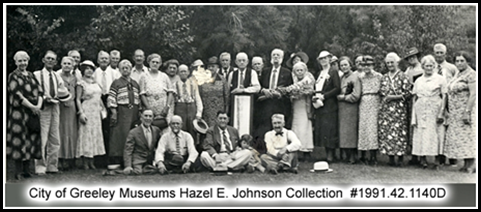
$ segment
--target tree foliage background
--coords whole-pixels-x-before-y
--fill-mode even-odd
[[[346,56],[353,57],[359,54],[369,54],[375,57],[377,70],[384,73],[383,58],[389,52],[397,52],[401,57],[408,47],[417,47],[423,55],[432,54],[432,46],[437,42],[444,42],[448,48],[448,61],[452,61],[452,55],[459,50],[468,50],[475,59],[477,34],[476,23],[477,5],[326,5],[234,5],[204,6],[182,5],[92,5],[88,6],[22,5],[6,5],[7,43],[6,54],[8,72],[15,70],[13,55],[18,50],[26,50],[32,56],[28,69],[33,71],[42,68],[41,58],[48,49],[57,52],[59,59],[72,49],[80,50],[83,60],[89,59],[96,62],[97,54],[100,50],[109,51],[115,49],[121,50],[122,59],[131,59],[135,49],[143,49],[146,54],[159,53],[164,61],[174,58],[187,65],[196,59],[206,60],[212,56],[216,56],[225,51],[229,52],[234,56],[239,52],[246,52],[250,58],[261,55],[267,64],[270,59],[270,51],[274,48],[282,48],[285,52],[285,62],[290,54],[299,51],[305,51],[311,59],[308,64],[311,68],[317,65],[315,59],[321,50],[327,50],[337,56]]]

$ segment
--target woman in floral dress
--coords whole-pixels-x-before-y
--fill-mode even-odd
[[[380,150],[381,153],[389,156],[389,165],[394,166],[403,166],[403,156],[405,156],[408,139],[407,100],[409,102],[411,85],[407,76],[404,72],[400,71],[398,64],[401,58],[395,53],[389,53],[386,55],[385,62],[389,71],[381,77],[381,85],[380,89],[381,101],[378,123]],[[398,161],[395,163],[395,156],[398,156]]]
[[[379,147],[378,138],[378,117],[381,100],[380,99],[379,91],[381,82],[382,74],[379,73],[373,70],[374,64],[374,60],[371,56],[367,55],[365,56],[361,56],[361,64],[357,67],[362,67],[355,72],[358,72],[361,83],[361,97],[359,105],[359,121],[358,144],[358,149],[361,153],[360,161],[363,163],[369,163],[372,165],[377,165],[377,151]],[[367,159],[367,151],[369,151],[370,160]]]
[[[142,101],[145,107],[146,108],[150,109],[154,112],[154,123],[158,123],[155,120],[165,119],[165,126],[163,123],[162,126],[156,125],[158,127],[162,130],[167,128],[170,119],[173,115],[173,109],[170,104],[173,100],[174,87],[168,76],[163,72],[159,70],[161,63],[161,59],[160,55],[154,53],[148,56],[147,60],[149,64],[149,70],[144,76],[141,80],[143,80],[143,83],[140,83],[141,87],[140,93]]]
[[[79,131],[76,157],[82,159],[84,169],[97,169],[94,165],[94,156],[105,155],[105,149],[102,131],[102,118],[106,118],[106,110],[101,99],[102,89],[99,84],[94,81],[93,74],[95,67],[93,63],[87,60],[80,64],[80,68],[83,78],[78,82],[76,102],[79,112]]]
[[[8,85],[7,89],[8,101],[7,127],[6,144],[6,154],[8,158],[15,160],[15,179],[20,180],[26,177],[31,177],[30,168],[31,159],[41,159],[40,123],[38,123],[38,129],[28,128],[28,122],[32,123],[35,115],[38,122],[40,110],[43,100],[43,92],[32,72],[28,72],[27,68],[30,57],[25,51],[18,51],[13,58],[17,67],[12,73],[8,75]]]
[[[464,166],[459,170],[463,172],[474,173],[476,168],[474,163],[477,152],[476,151],[476,108],[475,104],[476,98],[476,73],[468,64],[472,60],[470,55],[465,52],[460,52],[455,54],[455,64],[459,71],[459,73],[448,83],[448,103],[449,113],[447,121],[448,125],[444,149],[444,155],[449,158],[464,159]]]

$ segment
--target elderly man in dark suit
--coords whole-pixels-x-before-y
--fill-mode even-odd
[[[158,127],[151,125],[153,118],[153,110],[143,110],[141,117],[141,124],[129,132],[125,145],[124,156],[124,174],[151,174],[157,171],[153,165],[153,161],[155,153],[155,149],[160,138],[160,130]]]
[[[289,97],[283,95],[276,89],[279,87],[285,87],[293,84],[293,81],[291,73],[287,68],[281,66],[284,55],[283,51],[279,49],[274,49],[271,53],[271,62],[272,66],[264,68],[264,69],[260,78],[261,90],[254,106],[255,107],[254,111],[255,123],[254,129],[256,129],[254,133],[255,142],[254,146],[260,153],[264,153],[266,151],[264,142],[264,136],[267,131],[271,130],[271,118],[273,114],[283,114],[285,117],[285,127],[290,130],[292,121],[291,112],[291,102]]]
[[[232,154],[238,145],[239,137],[238,130],[232,127],[227,125],[229,118],[226,112],[220,110],[217,114],[217,120],[216,125],[212,126],[207,130],[205,139],[203,144],[204,150],[201,154],[200,159],[201,162],[207,169],[212,170],[219,165],[225,166],[232,171],[241,170],[245,168],[253,169],[253,167],[247,167],[252,154],[250,150],[246,149],[237,151],[236,154]]]

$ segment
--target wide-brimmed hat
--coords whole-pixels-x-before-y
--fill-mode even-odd
[[[416,55],[418,58],[420,54],[420,53],[416,47],[411,47],[413,48],[409,48],[405,54],[403,58],[403,59],[407,59],[411,56]]]
[[[81,62],[79,66],[88,66],[92,67],[93,70],[97,69],[96,68],[95,64],[91,61],[90,60],[86,60],[82,62]]]
[[[200,119],[195,119],[193,122],[194,129],[197,130],[195,131],[201,134],[205,134],[207,131],[209,127],[207,123],[204,120]]]
[[[58,87],[57,98],[58,96],[59,101],[63,102],[67,101],[71,99],[71,95],[67,88],[63,86],[64,87]]]
[[[313,169],[310,170],[310,172],[321,173],[328,173],[333,171],[334,170],[329,168],[329,164],[325,161],[317,161],[319,162],[315,162],[313,166]]]
[[[292,54],[290,58],[287,60],[286,65],[290,68],[292,68],[293,67],[292,60],[297,56],[301,58],[301,61],[307,64],[309,60],[309,58],[307,54],[303,52],[298,52],[293,54]]]
[[[327,51],[321,51],[318,57],[316,58],[318,59],[323,58],[328,56],[332,56],[332,54]]]
[[[372,56],[366,55],[367,56],[362,56],[362,59],[361,64],[364,65],[373,65],[374,63],[374,58]]]

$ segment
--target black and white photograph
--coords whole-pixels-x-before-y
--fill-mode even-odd
[[[304,4],[157,3],[153,4],[49,4],[3,3],[3,64],[4,208],[327,208],[478,208],[477,58],[478,3],[438,4]]]

